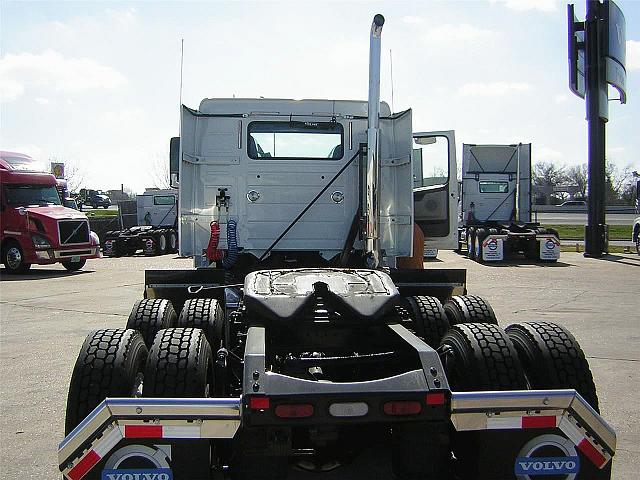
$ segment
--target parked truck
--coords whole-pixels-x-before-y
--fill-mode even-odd
[[[58,188],[60,184],[53,175],[36,171],[38,168],[30,157],[22,154],[10,152],[0,152],[1,213],[0,218],[0,249],[6,273],[22,273],[28,270],[32,264],[46,265],[60,262],[69,271],[80,270],[85,264],[87,259],[100,257],[99,240],[96,234],[90,231],[88,220],[84,214],[63,205]]]
[[[107,210],[111,205],[111,201],[108,195],[104,192],[100,190],[82,188],[78,193],[76,201],[80,209],[84,206],[89,206],[95,209],[101,207]]]
[[[463,144],[462,177],[460,196],[461,208],[461,220],[459,230],[458,251],[465,249],[468,257],[479,262],[490,262],[501,261],[516,255],[524,255],[527,259],[551,262],[557,261],[560,255],[560,242],[558,232],[552,229],[543,228],[537,223],[531,221],[531,144],[521,144],[507,145],[485,145]]]
[[[177,215],[177,189],[150,189],[136,197],[137,225],[123,230],[111,231],[106,232],[102,244],[104,256],[115,256],[132,255],[141,250],[146,255],[151,256],[177,252],[178,248]]]
[[[197,269],[146,271],[144,298],[134,305],[125,329],[104,329],[89,333],[74,367],[67,401],[66,436],[59,447],[59,467],[66,478],[248,479],[281,480],[295,467],[298,477],[308,471],[313,478],[342,467],[344,478],[358,478],[358,462],[366,457],[375,466],[368,479],[471,479],[534,478],[549,474],[557,478],[610,479],[616,435],[599,414],[597,396],[587,361],[575,338],[563,327],[547,322],[524,322],[501,329],[489,304],[478,296],[467,295],[465,270],[400,268],[404,258],[413,254],[412,145],[430,145],[434,134],[412,134],[411,110],[392,114],[387,104],[379,102],[379,69],[382,16],[377,14],[371,27],[369,101],[252,99],[204,99],[197,110],[182,107],[180,142],[171,173],[179,182],[180,253],[193,256]]]

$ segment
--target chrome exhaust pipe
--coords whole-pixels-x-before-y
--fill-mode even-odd
[[[381,43],[381,34],[385,19],[382,15],[376,14],[371,27],[370,42],[369,74],[368,111],[367,150],[366,189],[366,259],[368,268],[377,268],[380,264],[379,233],[379,185],[380,171],[378,138],[379,134]]]

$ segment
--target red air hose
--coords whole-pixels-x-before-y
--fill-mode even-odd
[[[222,260],[223,256],[223,252],[217,250],[218,245],[220,236],[220,227],[217,221],[212,221],[210,224],[211,231],[210,238],[208,246],[206,250],[208,259],[210,263],[217,261]]]

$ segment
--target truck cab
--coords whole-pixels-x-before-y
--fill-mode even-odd
[[[36,164],[28,162],[29,156],[7,152],[0,152],[0,181],[2,188],[0,203],[2,226],[0,230],[0,248],[6,271],[10,273],[22,273],[29,269],[32,264],[48,264],[61,263],[68,271],[74,271],[82,268],[87,259],[100,257],[98,236],[90,230],[87,216],[77,211],[63,206],[57,188],[57,182],[53,175],[30,170]]]

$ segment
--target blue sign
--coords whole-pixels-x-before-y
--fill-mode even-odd
[[[173,480],[172,472],[170,469],[160,468],[154,469],[106,469],[102,471],[101,480]]]
[[[517,475],[539,476],[552,475],[565,475],[578,473],[580,469],[580,461],[578,456],[565,456],[561,457],[520,457],[516,458],[514,473]]]

